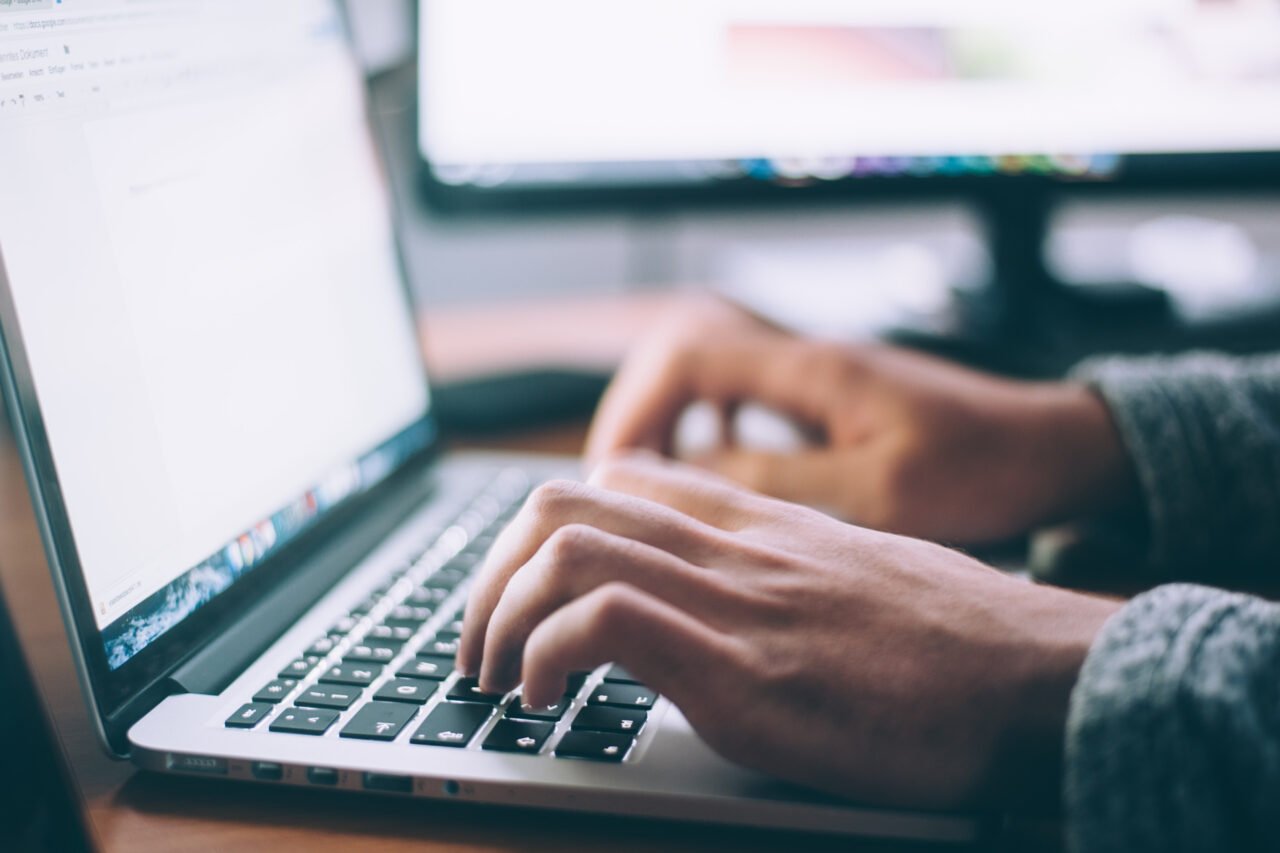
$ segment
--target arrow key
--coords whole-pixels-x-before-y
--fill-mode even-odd
[[[483,743],[483,749],[510,752],[521,752],[535,755],[554,729],[554,723],[532,722],[508,719],[498,721]]]
[[[400,703],[380,702],[371,702],[359,710],[347,725],[340,732],[340,737],[382,741],[392,741],[413,717],[417,710],[415,706]]]

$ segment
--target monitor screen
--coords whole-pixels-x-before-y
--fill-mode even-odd
[[[1129,155],[1280,151],[1280,3],[1275,0],[1089,0],[1052,4],[1007,0],[573,0],[422,0],[420,148],[437,182],[474,188],[582,184],[689,183],[731,180],[818,181],[865,177],[1035,174],[1087,180],[1114,177]]]
[[[416,335],[398,265],[388,191],[367,126],[361,77],[351,58],[336,5],[324,0],[61,0],[0,5],[0,282],[6,282],[89,601],[112,669],[116,669],[352,496],[367,489],[429,440],[428,397]]]

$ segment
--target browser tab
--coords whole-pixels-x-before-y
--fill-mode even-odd
[[[40,10],[51,9],[56,5],[61,5],[61,0],[0,0],[0,13],[12,11],[36,11]]]

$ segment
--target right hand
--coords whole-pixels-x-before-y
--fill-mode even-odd
[[[727,758],[778,777],[857,800],[920,808],[1035,808],[1060,802],[1061,758],[1069,697],[1096,633],[1122,603],[1021,581],[939,545],[845,525],[819,512],[757,495],[706,473],[636,453],[598,466],[590,483],[552,482],[539,487],[493,545],[470,592],[457,661],[459,672],[478,676],[481,690],[502,695],[523,682],[522,700],[536,706],[560,701],[568,674],[615,661],[676,704],[705,742]]]
[[[588,461],[598,462],[619,449],[646,448],[670,454],[676,422],[689,403],[713,402],[727,417],[740,403],[759,402],[789,416],[818,436],[819,445],[790,453],[763,452],[726,445],[695,461],[762,493],[827,509],[859,525],[958,544],[990,543],[1025,533],[1036,526],[1124,505],[1137,500],[1137,482],[1104,403],[1085,387],[1073,384],[1011,381],[966,369],[933,357],[884,345],[844,345],[800,339],[772,328],[722,301],[706,299],[682,311],[634,349],[608,390],[593,424],[587,447]]]

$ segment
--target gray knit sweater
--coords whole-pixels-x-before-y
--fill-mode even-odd
[[[1171,360],[1116,360],[1093,362],[1078,371],[1106,399],[1136,468],[1145,499],[1150,535],[1145,580],[1162,585],[1135,598],[1109,620],[1092,647],[1072,696],[1066,739],[1065,803],[1070,848],[1080,851],[1280,850],[1280,604],[1177,580],[1227,587],[1244,579],[1280,580],[1280,357],[1237,359],[1199,354]]]

